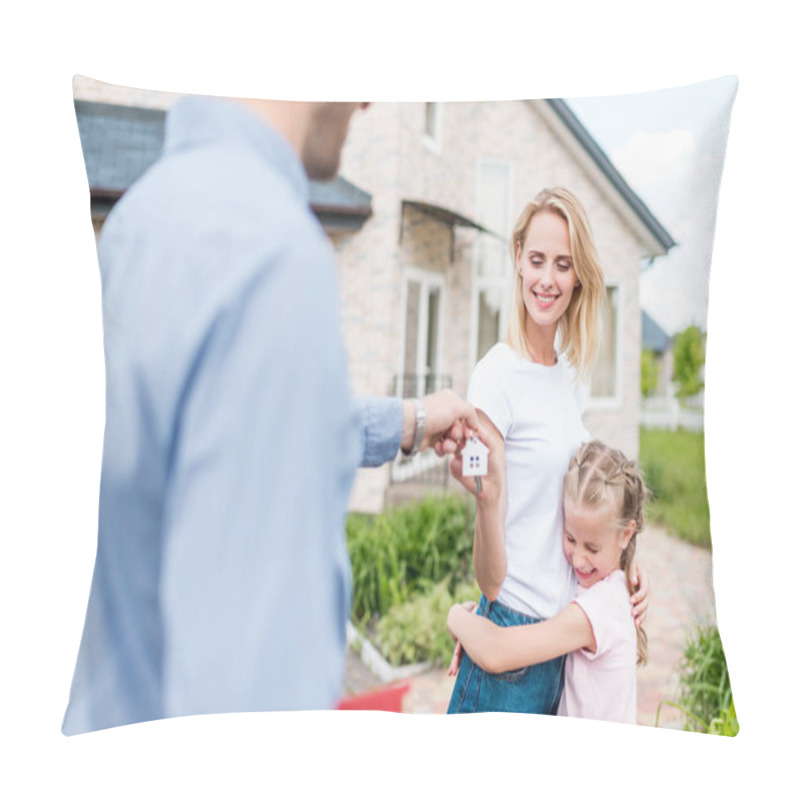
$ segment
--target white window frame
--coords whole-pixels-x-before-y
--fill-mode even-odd
[[[444,110],[441,102],[426,103],[423,103],[423,121],[427,120],[427,105],[433,106],[433,132],[429,134],[424,123],[423,125],[423,142],[428,149],[437,154],[441,154],[442,148],[443,115]]]
[[[502,297],[500,305],[498,341],[502,341],[507,330],[513,286],[512,280],[507,277],[503,278],[489,278],[477,276],[477,258],[473,268],[473,285],[471,301],[470,340],[470,350],[469,355],[471,367],[475,366],[478,360],[478,340],[479,312],[480,306],[479,299],[481,291],[495,289],[499,289]]]
[[[507,272],[498,276],[479,276],[479,248],[477,241],[472,253],[472,277],[470,323],[470,338],[469,357],[471,368],[477,363],[478,355],[479,296],[482,290],[498,289],[501,293],[499,324],[499,340],[501,341],[507,328],[513,287],[513,272],[511,264],[507,262]],[[505,167],[508,175],[507,185],[509,218],[505,225],[510,231],[513,197],[514,174],[513,165],[505,161],[489,159],[481,159],[476,162],[475,177],[475,196],[477,209],[481,182],[481,169],[484,165]],[[504,245],[506,259],[510,258],[508,241]],[[506,231],[495,231],[502,235]],[[489,235],[478,232],[478,236]],[[479,223],[484,222],[478,218]]]
[[[408,287],[411,280],[420,283],[421,289],[419,313],[417,323],[417,352],[414,372],[418,377],[417,396],[423,396],[424,383],[428,337],[427,325],[428,319],[430,289],[435,286],[439,291],[440,305],[435,339],[438,362],[437,368],[441,373],[441,368],[445,361],[443,349],[444,340],[443,336],[446,300],[444,274],[409,266],[404,271],[402,293],[402,332],[398,374],[402,376],[405,372],[405,353],[407,336],[408,300]],[[426,347],[419,346],[424,339]]]
[[[623,354],[623,338],[622,338],[625,303],[626,299],[623,284],[616,280],[607,280],[605,286],[606,292],[610,289],[616,291],[616,316],[614,336],[615,346],[614,363],[615,367],[614,390],[612,395],[600,397],[592,396],[591,375],[585,382],[587,402],[587,410],[616,410],[622,407],[623,392],[622,388]]]

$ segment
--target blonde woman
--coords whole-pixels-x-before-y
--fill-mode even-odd
[[[484,489],[477,498],[473,558],[476,578],[482,594],[477,613],[502,626],[533,624],[552,617],[571,600],[575,589],[574,573],[563,553],[562,485],[572,453],[590,437],[582,421],[583,405],[577,382],[590,370],[599,342],[601,313],[605,295],[604,280],[586,213],[578,199],[565,188],[544,189],[525,207],[514,229],[511,248],[515,279],[512,311],[506,340],[495,345],[476,366],[469,384],[468,399],[477,408],[481,425],[487,433],[493,463],[500,464],[497,498],[486,498]],[[496,675],[481,670],[466,654],[457,654],[462,660],[447,713],[505,711],[556,714],[563,683],[564,657]],[[475,479],[461,477],[461,460],[456,456],[451,466],[454,475],[474,493]],[[646,590],[633,595],[634,614],[640,616],[646,607]]]

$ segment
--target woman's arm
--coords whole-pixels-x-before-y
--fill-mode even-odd
[[[482,491],[476,498],[476,509],[473,551],[473,566],[476,579],[479,587],[488,600],[496,600],[499,594],[507,573],[507,558],[505,546],[505,523],[506,501],[505,468],[505,451],[504,440],[493,425],[489,443],[490,449],[488,473],[482,481]],[[484,429],[491,425],[487,417],[481,420]]]
[[[475,576],[482,593],[490,600],[496,600],[506,575],[507,565],[505,546],[505,512],[506,502],[505,479],[505,453],[504,440],[500,432],[484,413],[478,410],[478,417],[485,444],[489,447],[488,472],[482,479],[481,493],[476,498],[476,511],[473,553],[473,561]],[[475,492],[474,478],[462,476],[462,461],[458,453],[451,462],[451,472],[470,492]]]
[[[496,673],[517,669],[533,664],[541,663],[581,648],[596,649],[592,627],[580,606],[572,603],[552,618],[535,624],[507,627],[502,627],[467,610],[463,605],[453,605],[448,616],[448,627],[451,633],[461,644],[475,664],[487,672]]]

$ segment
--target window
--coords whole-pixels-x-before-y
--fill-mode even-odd
[[[473,276],[473,307],[475,311],[475,323],[473,327],[473,363],[478,361],[502,337],[507,318],[512,272],[507,242],[489,234],[480,233],[476,246]],[[479,222],[490,230],[503,236],[509,227],[510,209],[510,168],[506,164],[483,162],[478,164],[476,214]]]
[[[620,287],[609,284],[606,288],[606,302],[604,311],[602,336],[598,356],[590,380],[590,396],[593,401],[601,401],[601,404],[607,401],[618,401],[620,397],[619,383],[621,350],[620,345]]]
[[[438,384],[440,377],[440,357],[443,281],[443,276],[409,268],[406,289],[405,339],[403,357],[403,385],[399,389],[402,396],[421,396],[441,388]]]
[[[440,103],[432,102],[424,103],[425,108],[424,129],[424,140],[427,145],[438,152],[441,148],[442,130],[442,107]]]

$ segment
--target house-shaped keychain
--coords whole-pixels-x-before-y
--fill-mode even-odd
[[[477,477],[486,475],[488,471],[488,456],[489,450],[487,446],[477,438],[473,436],[466,443],[462,451],[462,476],[473,476]]]

